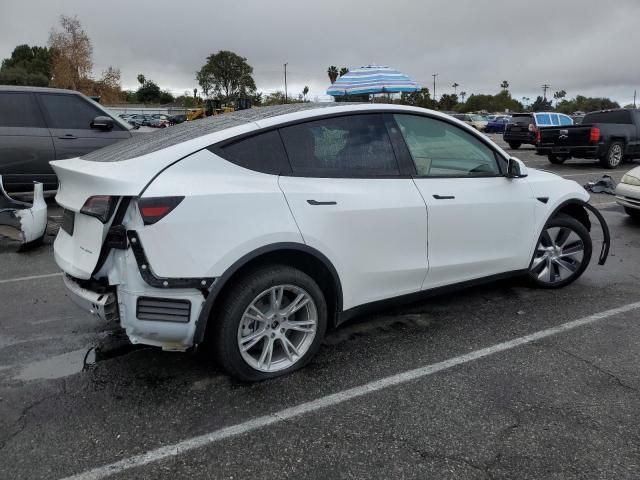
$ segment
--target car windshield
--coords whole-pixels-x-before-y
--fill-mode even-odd
[[[473,115],[469,115],[472,121],[486,121],[484,117],[480,115],[476,114],[471,114]]]

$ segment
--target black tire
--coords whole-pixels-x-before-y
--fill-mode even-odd
[[[566,215],[560,214],[549,220],[545,226],[540,236],[536,245],[536,250],[530,264],[527,276],[531,285],[540,288],[552,289],[565,287],[580,277],[587,267],[590,261],[592,253],[592,243],[590,235],[584,225],[574,218]],[[567,258],[561,259],[567,263],[577,268],[566,278],[559,278],[555,280],[546,281],[540,278],[542,271],[549,267],[559,275],[561,268],[551,263],[544,265],[541,263],[536,264],[539,250],[545,247],[545,232],[556,227],[560,229],[558,233],[564,229],[574,232],[582,243],[583,256],[580,265],[573,264],[573,259]],[[564,244],[564,248],[571,247],[575,242]]]
[[[640,222],[640,210],[632,208],[626,207],[624,207],[625,212],[636,222]]]
[[[220,365],[232,376],[242,381],[249,382],[259,381],[284,375],[303,367],[309,362],[318,351],[327,328],[327,305],[323,292],[315,281],[308,274],[289,266],[276,264],[261,267],[248,272],[232,284],[226,291],[226,296],[217,315],[210,338],[214,353]],[[266,372],[255,369],[243,358],[238,345],[238,332],[243,315],[251,303],[264,291],[279,285],[293,285],[306,291],[312,297],[317,313],[317,322],[315,336],[308,350],[292,365],[288,368],[272,372]]]
[[[568,158],[569,157],[563,156],[558,156],[553,154],[549,154],[548,157],[549,162],[556,165],[563,164]]]
[[[609,169],[614,169],[618,167],[623,161],[624,157],[624,150],[625,146],[623,141],[614,141],[610,143],[610,144],[605,155],[600,158],[600,162],[603,167]]]
[[[522,144],[520,143],[522,142],[508,142],[510,148],[515,150],[519,149]]]

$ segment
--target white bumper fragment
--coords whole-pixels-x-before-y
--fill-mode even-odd
[[[5,191],[2,182],[2,178],[0,175],[0,225],[11,227],[17,231],[17,238],[23,246],[36,243],[44,237],[47,225],[47,207],[44,197],[42,184],[38,182],[34,182],[34,186],[33,203],[31,204],[13,199]]]

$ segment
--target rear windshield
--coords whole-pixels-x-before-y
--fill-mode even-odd
[[[618,111],[600,112],[596,112],[587,114],[583,119],[582,123],[587,124],[597,123],[620,124],[632,124],[631,112],[627,110],[616,110]]]
[[[514,115],[510,118],[509,123],[514,124],[529,124],[533,122],[533,120],[532,115],[528,114],[520,115],[515,114],[517,115]]]

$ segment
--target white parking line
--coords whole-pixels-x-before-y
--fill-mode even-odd
[[[53,277],[60,276],[63,274],[60,272],[56,273],[55,273],[39,275],[20,277],[13,278],[0,280],[0,284],[16,282],[25,281],[44,278],[48,278]]]
[[[68,477],[62,480],[98,480],[114,474],[172,457],[239,435],[253,431],[348,401],[368,394],[429,376],[433,374],[501,352],[580,327],[620,314],[640,308],[640,302],[636,302],[585,317],[472,352],[437,363],[425,366],[387,377],[356,387],[338,392],[267,415],[165,446],[106,465]]]

